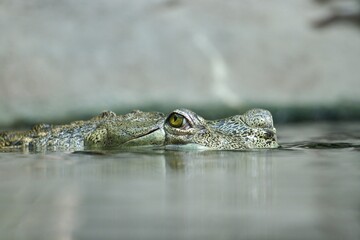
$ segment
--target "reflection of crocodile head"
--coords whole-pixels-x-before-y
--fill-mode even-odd
[[[44,124],[35,126],[32,130],[0,133],[0,148],[28,148],[36,151],[47,150],[69,150],[98,149],[145,146],[162,146],[166,145],[186,147],[202,147],[210,149],[227,149],[274,148],[278,146],[276,140],[276,131],[273,125],[271,114],[267,110],[255,109],[251,110],[242,115],[237,115],[219,120],[206,120],[189,110],[185,109],[177,109],[165,117],[163,113],[135,111],[124,115],[117,116],[114,112],[105,112],[87,121],[79,121],[64,125],[53,126]]]

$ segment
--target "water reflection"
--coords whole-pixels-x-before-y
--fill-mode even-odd
[[[13,203],[17,206],[19,214],[15,219],[12,216],[12,220],[16,220],[14,224],[14,229],[17,239],[44,239],[48,236],[56,236],[55,239],[72,239],[73,231],[79,226],[78,222],[78,209],[81,204],[81,200],[80,192],[77,186],[70,186],[66,187],[60,187],[56,193],[48,189],[40,191],[30,188],[33,192],[31,193],[26,190],[22,190],[21,196],[18,196],[17,202]],[[39,195],[31,199],[30,196],[37,192]],[[59,187],[55,185],[54,187]]]
[[[319,138],[317,142],[304,139],[301,133],[321,130],[320,128],[304,129],[291,127],[289,131],[296,134],[297,139],[283,138],[290,144],[284,144],[282,149],[255,151],[172,151],[158,150],[131,152],[105,152],[101,154],[77,153],[48,153],[44,154],[0,153],[0,239],[54,239],[254,239],[356,239],[360,237],[359,223],[360,189],[360,165],[358,147],[358,138],[346,140],[350,145]],[[284,136],[293,136],[280,128]]]
[[[197,151],[188,152],[176,151],[166,152],[165,157],[167,173],[171,175],[175,173],[183,175],[188,179],[194,178],[198,178],[202,176],[209,178],[209,174],[211,174],[211,179],[204,179],[210,183],[212,178],[216,180],[211,184],[224,184],[228,187],[234,187],[234,194],[239,192],[237,188],[241,188],[241,197],[246,199],[253,203],[271,201],[272,191],[272,150],[265,150],[263,151],[229,152],[213,151],[195,152]],[[227,181],[225,183],[221,181]]]

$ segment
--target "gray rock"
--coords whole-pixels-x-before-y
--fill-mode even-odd
[[[360,101],[360,41],[358,29],[347,26],[336,26],[323,30],[314,29],[310,22],[325,10],[313,2],[300,0],[284,1],[239,1],[141,0],[136,1],[114,0],[97,1],[93,0],[32,0],[28,1],[6,0],[0,2],[0,125],[9,125],[17,119],[29,119],[35,121],[51,120],[74,114],[95,114],[107,109],[123,109],[160,104],[183,107],[218,105],[237,107],[247,103],[266,103],[271,105],[318,104],[333,104],[341,100]]]

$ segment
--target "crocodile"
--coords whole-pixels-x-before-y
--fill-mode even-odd
[[[145,146],[153,146],[169,148],[174,147],[185,147],[224,150],[267,148],[278,148],[276,132],[270,111],[262,109],[251,109],[243,114],[217,120],[207,120],[195,113],[187,109],[177,109],[166,115],[159,112],[145,112],[138,110],[122,115],[118,115],[111,111],[106,111],[88,120],[82,121],[77,121],[62,125],[38,124],[29,130],[21,131],[10,131],[0,132],[0,150],[19,149],[24,149],[37,152],[42,151],[71,151],[101,149],[118,149]]]

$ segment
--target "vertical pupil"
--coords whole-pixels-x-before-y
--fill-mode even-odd
[[[174,113],[173,113],[168,120],[168,121],[170,124],[172,126],[177,128],[182,126],[183,125],[184,117],[181,115]]]

